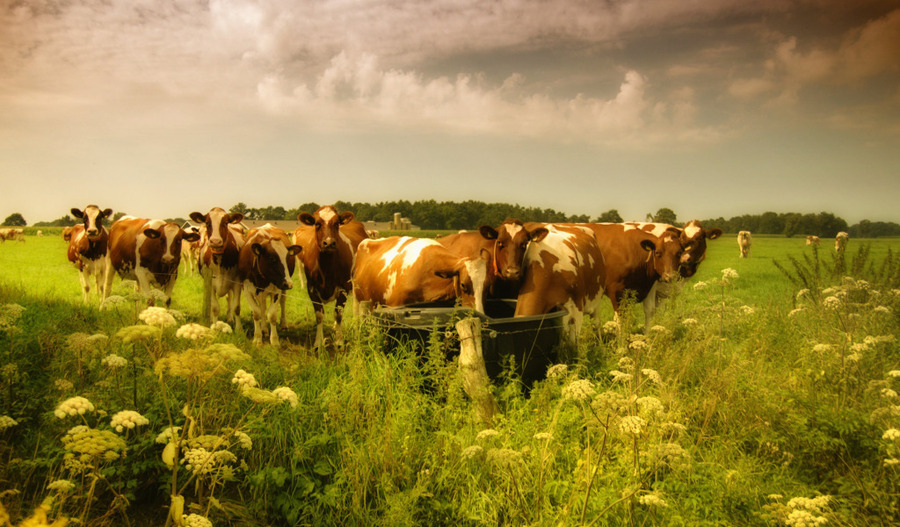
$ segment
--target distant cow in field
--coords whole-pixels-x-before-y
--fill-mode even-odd
[[[700,220],[691,220],[682,228],[678,228],[671,225],[658,223],[627,223],[627,225],[633,225],[658,237],[666,230],[675,229],[680,233],[680,240],[686,251],[686,256],[680,268],[681,277],[688,278],[695,274],[700,264],[706,258],[707,240],[714,240],[722,236],[722,230],[718,228],[707,229],[702,226]]]
[[[240,327],[240,303],[243,284],[239,274],[238,267],[240,252],[244,244],[244,229],[239,224],[243,219],[242,213],[228,214],[222,208],[214,207],[208,213],[192,212],[189,217],[195,222],[200,223],[201,239],[195,242],[183,241],[193,246],[199,244],[197,251],[198,268],[204,279],[204,293],[210,309],[208,314],[210,323],[218,319],[220,309],[219,299],[224,296],[227,301],[226,321]]]
[[[606,271],[603,255],[591,228],[576,225],[536,224],[526,224],[529,229],[540,226],[547,229],[547,234],[528,245],[524,260],[524,275],[518,297],[514,316],[519,317],[547,314],[556,307],[565,309],[567,313],[563,318],[563,325],[569,344],[576,345],[581,329],[584,315],[594,315],[603,300]]]
[[[835,243],[835,252],[843,252],[846,248],[849,238],[849,234],[845,232],[840,232],[836,234]]]
[[[488,225],[482,225],[477,232],[462,232],[438,238],[438,242],[460,256],[465,257],[479,257],[483,252],[490,256],[485,286],[485,291],[489,297],[497,298],[517,295],[520,281],[523,275],[523,263],[526,249],[531,240],[540,241],[547,233],[546,227],[538,226],[528,229],[519,219],[507,219],[496,229]]]
[[[123,279],[132,279],[137,281],[138,290],[147,297],[149,306],[155,303],[151,295],[151,287],[156,287],[162,291],[166,299],[166,307],[170,307],[172,291],[176,281],[181,255],[181,240],[195,241],[200,238],[198,233],[186,233],[177,223],[125,216],[112,224],[109,233],[109,250],[107,258],[105,296],[109,295],[114,277],[116,273]]]
[[[296,256],[302,251],[299,245],[291,245],[287,234],[281,229],[268,224],[248,231],[244,245],[239,252],[238,271],[251,310],[254,323],[253,343],[261,346],[263,334],[267,331],[263,321],[268,321],[269,343],[276,346],[280,343],[277,329],[279,306],[282,298],[293,285],[292,275],[296,266]]]
[[[357,309],[364,303],[393,307],[414,303],[460,300],[463,305],[484,313],[484,286],[487,270],[487,261],[482,257],[461,257],[432,239],[393,236],[376,240],[368,239],[360,242],[354,269],[354,298]]]
[[[817,236],[811,235],[806,237],[806,245],[809,246],[811,245],[820,246],[821,242],[819,237]]]
[[[113,211],[109,209],[102,210],[95,205],[89,205],[83,209],[72,208],[71,213],[76,218],[81,219],[83,223],[69,228],[67,254],[68,259],[78,270],[83,293],[83,301],[88,304],[91,278],[95,279],[99,299],[104,297],[104,287],[106,283],[106,258],[108,250],[109,233],[103,224],[103,220],[112,216]]]
[[[182,239],[181,254],[182,261],[185,265],[186,270],[192,275],[196,265],[199,271],[199,263],[200,249],[205,240],[206,230],[204,226],[198,227],[189,225],[185,228],[185,232],[192,232],[196,233],[201,237],[196,241],[192,242],[187,240]]]
[[[749,257],[752,240],[750,231],[743,230],[738,233],[737,240],[739,246],[740,254],[740,258],[745,258]]]
[[[331,301],[335,302],[334,316],[335,348],[343,349],[342,319],[344,304],[353,287],[351,280],[354,260],[358,247],[362,241],[368,238],[364,224],[356,220],[352,212],[339,213],[332,205],[321,207],[312,214],[303,212],[297,216],[301,224],[293,233],[293,243],[303,248],[298,258],[302,264],[306,282],[307,291],[314,307],[317,327],[314,347],[321,350],[324,345],[324,306]]]
[[[16,228],[12,228],[8,229],[0,229],[0,242],[4,242],[8,240],[17,240],[21,242],[25,242],[24,230]]]

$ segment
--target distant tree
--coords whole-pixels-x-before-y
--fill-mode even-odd
[[[611,209],[601,214],[601,215],[596,218],[595,222],[608,223],[621,223],[624,221],[616,209]]]
[[[127,215],[127,213],[123,212],[119,211],[121,212],[115,212],[113,216],[113,222],[118,220]]]
[[[47,221],[38,222],[33,226],[38,227],[66,227],[75,225],[77,223],[75,219],[68,214],[64,216],[52,221],[47,222]]]
[[[233,206],[228,210],[229,214],[240,213],[246,215],[250,210],[248,206],[243,202],[239,202]]]
[[[653,221],[657,223],[662,223],[674,225],[676,224],[677,218],[675,212],[671,209],[663,207],[659,209],[653,217]]]
[[[3,223],[4,226],[24,226],[28,225],[21,213],[15,212],[6,218]]]
[[[800,232],[801,223],[802,219],[802,215],[795,213],[788,213],[784,215],[784,223],[785,225],[783,233],[788,238],[792,237]]]

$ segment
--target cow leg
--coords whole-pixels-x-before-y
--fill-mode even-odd
[[[267,318],[270,330],[270,344],[274,346],[278,346],[280,342],[277,330],[278,330],[279,314],[280,306],[283,306],[283,299],[287,296],[283,293],[277,293],[272,299],[271,305],[268,306],[267,311]]]
[[[90,276],[87,275],[87,271],[83,269],[79,272],[79,276],[83,294],[83,301],[86,305],[89,303],[90,281]]]
[[[342,326],[343,311],[346,300],[346,295],[344,292],[340,292],[337,296],[334,313],[335,322],[334,323],[334,335],[335,349],[339,351],[343,351],[344,345]]]
[[[112,267],[112,263],[110,258],[106,256],[103,266],[105,270],[103,274],[105,282],[102,292],[101,302],[109,297],[111,292],[113,279],[116,273]]]
[[[283,329],[287,329],[286,316],[286,299],[287,295],[285,293],[281,293],[279,298],[280,312],[280,317],[279,326]]]
[[[317,351],[324,351],[324,332],[323,328],[324,320],[324,303],[317,300],[313,302],[316,321],[316,333],[314,347]]]
[[[252,285],[245,290],[251,312],[254,325],[253,344],[258,346],[262,344],[262,326],[261,322],[262,316],[262,309],[260,305],[260,295],[256,294]]]

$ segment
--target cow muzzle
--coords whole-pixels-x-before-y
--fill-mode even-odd
[[[95,240],[100,237],[100,231],[97,229],[89,229],[85,231],[87,236],[90,240]]]
[[[322,241],[320,245],[320,250],[328,252],[336,250],[337,246],[337,242],[333,238],[329,238]]]
[[[519,280],[522,275],[521,268],[507,268],[503,273],[503,277],[507,280]]]
[[[292,289],[293,287],[293,283],[292,279],[287,278],[282,284],[281,289],[286,290]]]

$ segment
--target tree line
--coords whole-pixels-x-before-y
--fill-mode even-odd
[[[399,213],[424,230],[449,230],[472,229],[484,224],[496,226],[507,218],[517,218],[524,221],[547,222],[620,222],[625,221],[615,208],[596,216],[581,214],[570,215],[550,208],[524,207],[517,204],[493,203],[471,200],[460,202],[428,200],[411,201],[400,200],[372,203],[338,201],[333,204],[339,211],[352,211],[358,220],[382,222],[392,221],[394,213]],[[829,212],[811,213],[785,213],[765,212],[761,214],[746,214],[726,219],[722,217],[701,220],[705,228],[717,227],[731,234],[745,229],[755,234],[784,235],[788,237],[812,235],[831,237],[844,230],[854,237],[871,238],[889,236],[900,236],[900,223],[863,220],[851,226],[843,219]],[[301,212],[313,212],[321,206],[313,201],[296,207],[270,206],[255,208],[240,202],[228,209],[230,213],[240,212],[249,220],[295,220]],[[680,223],[675,212],[669,208],[660,208],[655,214],[648,213],[643,220],[680,225],[693,218],[683,219]],[[36,223],[34,227],[74,225],[77,221],[68,214],[53,221]],[[13,213],[3,225],[26,224],[20,213]],[[184,224],[185,218],[167,218],[167,220]],[[115,219],[125,214],[116,213]]]

